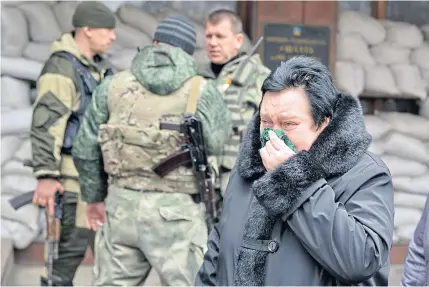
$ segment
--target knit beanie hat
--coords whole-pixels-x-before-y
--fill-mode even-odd
[[[102,28],[106,28],[111,29],[115,28],[116,21],[115,17],[113,13],[107,6],[100,2],[90,1],[84,1],[79,4],[76,8],[72,19],[72,23],[74,27],[81,27]]]
[[[196,32],[194,27],[186,18],[177,16],[171,16],[164,19],[158,26],[155,32],[153,40],[171,45],[182,49],[188,53],[188,54],[193,55],[195,49],[196,43]]]

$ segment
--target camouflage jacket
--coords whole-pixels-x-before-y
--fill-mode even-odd
[[[70,155],[66,155],[61,153],[62,146],[67,122],[71,114],[79,108],[80,102],[80,97],[77,86],[77,76],[72,63],[66,59],[53,55],[45,64],[37,83],[37,98],[35,102],[34,107],[31,129],[31,136],[34,171],[36,178],[46,177],[62,179],[66,191],[79,192],[79,187],[77,181],[78,174]],[[71,33],[67,33],[62,35],[60,39],[54,42],[51,47],[51,55],[56,52],[64,51],[70,53],[78,59],[87,67],[95,79],[99,81],[103,78],[105,72],[108,67],[108,63],[99,56],[89,59],[81,54]]]
[[[230,139],[226,142],[220,164],[223,167],[230,170],[233,168],[238,153],[241,140],[240,132],[243,132],[248,122],[256,111],[259,109],[259,105],[262,98],[261,88],[264,81],[271,71],[263,65],[258,54],[254,54],[247,63],[243,65],[243,61],[247,58],[247,54],[241,52],[237,58],[224,66],[217,78],[211,69],[210,64],[200,67],[199,74],[206,78],[213,79],[219,91],[221,92],[231,114],[234,132]]]
[[[178,89],[189,79],[197,74],[196,64],[193,58],[180,49],[163,45],[155,45],[146,47],[135,56],[130,70],[123,71],[112,77],[107,77],[94,93],[93,100],[88,108],[83,122],[75,141],[73,149],[73,158],[80,175],[79,179],[83,201],[90,203],[103,201],[107,194],[107,175],[104,169],[102,153],[99,142],[99,135],[100,127],[109,121],[109,113],[108,102],[110,96],[117,96],[112,91],[112,87],[122,85],[119,80],[123,73],[131,73],[144,88],[157,95],[167,95]],[[221,154],[223,146],[230,135],[232,127],[230,115],[220,93],[213,84],[207,83],[203,89],[197,104],[196,116],[202,121],[204,130],[210,132],[204,133],[205,139],[209,154],[214,155]]]

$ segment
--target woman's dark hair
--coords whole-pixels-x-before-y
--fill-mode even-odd
[[[311,106],[312,117],[317,127],[320,127],[326,117],[331,118],[335,104],[337,100],[337,91],[333,83],[331,74],[326,66],[320,62],[312,58],[303,56],[298,56],[280,64],[265,80],[261,89],[263,95],[267,92],[277,92],[294,87],[303,87],[309,99]]]

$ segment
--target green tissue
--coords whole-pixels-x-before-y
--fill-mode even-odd
[[[264,128],[260,138],[261,140],[261,145],[263,148],[270,139],[268,131],[269,132],[270,130],[274,131],[279,138],[283,140],[288,147],[295,152],[296,152],[296,148],[294,144],[290,141],[284,131],[282,130],[277,129],[275,130],[271,128]]]

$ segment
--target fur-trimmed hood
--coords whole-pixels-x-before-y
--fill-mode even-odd
[[[240,176],[246,181],[253,182],[251,190],[255,196],[252,200],[244,230],[244,238],[263,240],[269,239],[275,223],[279,218],[287,213],[289,209],[293,207],[304,191],[319,179],[343,175],[356,165],[367,149],[371,141],[371,137],[365,129],[363,114],[359,101],[350,95],[346,94],[339,94],[338,99],[333,112],[333,116],[328,125],[322,132],[309,150],[299,152],[274,170],[267,172],[264,167],[259,152],[261,147],[260,138],[260,118],[259,113],[254,116],[249,125],[241,147],[240,154],[237,160],[237,169]],[[237,255],[235,285],[264,285],[265,263],[267,253],[240,247]]]

